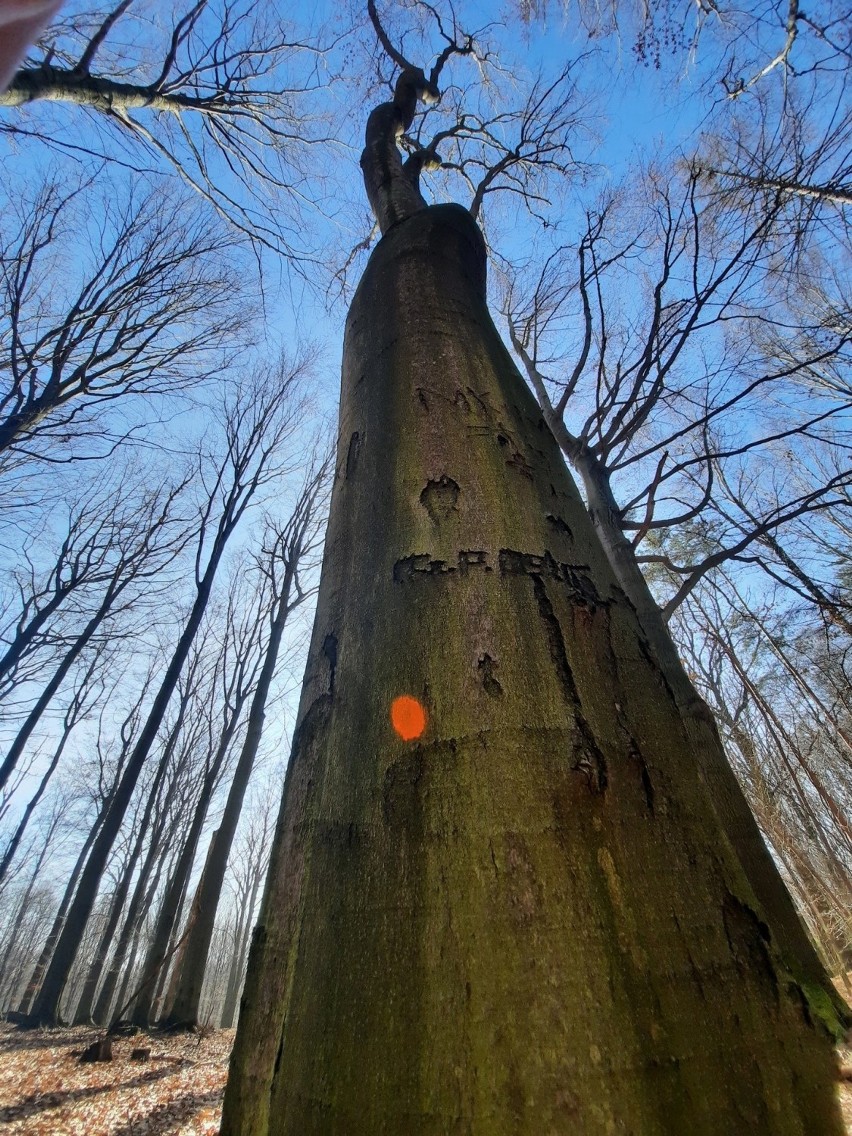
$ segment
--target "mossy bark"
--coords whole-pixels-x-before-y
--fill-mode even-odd
[[[839,1134],[831,1041],[780,958],[695,767],[685,726],[629,603],[615,582],[560,453],[497,334],[484,303],[484,250],[479,232],[463,208],[440,205],[393,227],[376,248],[352,306],[346,333],[337,474],[315,628],[263,911],[254,941],[222,1122],[226,1136],[604,1134]],[[419,699],[429,716],[422,736],[405,742],[392,729],[389,706],[401,694]]]

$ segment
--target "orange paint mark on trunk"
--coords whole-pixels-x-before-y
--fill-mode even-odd
[[[391,720],[394,729],[401,738],[406,741],[412,740],[420,736],[426,728],[426,712],[418,700],[408,695],[398,696],[392,703],[390,712]]]

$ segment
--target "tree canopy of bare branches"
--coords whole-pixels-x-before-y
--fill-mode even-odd
[[[306,100],[323,80],[315,64],[322,54],[322,42],[302,42],[279,15],[256,0],[190,0],[162,20],[131,0],[122,0],[112,7],[78,10],[67,4],[41,36],[0,100],[0,128],[17,140],[39,140],[70,156],[90,155],[141,170],[158,169],[173,172],[237,230],[265,244],[298,257],[305,252],[296,216],[304,189],[311,141],[323,141],[324,128]],[[88,115],[89,135],[69,135],[67,123],[80,109]],[[59,108],[68,103],[69,113],[41,113],[41,104]]]
[[[0,333],[0,460],[5,468],[18,457],[54,463],[111,452],[121,440],[139,431],[146,418],[139,403],[190,387],[223,370],[241,348],[248,315],[236,266],[228,259],[231,242],[168,195],[153,191],[115,204],[102,194],[83,196],[83,188],[67,193],[54,182],[44,185],[35,196],[5,201],[0,271],[3,311]]]

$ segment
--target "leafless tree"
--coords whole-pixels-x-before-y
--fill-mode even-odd
[[[62,835],[62,825],[71,802],[67,796],[59,795],[54,799],[50,812],[43,822],[43,830],[38,839],[38,853],[32,857],[34,861],[26,886],[17,902],[17,909],[9,923],[0,958],[0,984],[2,1004],[5,1009],[17,992],[27,957],[26,949],[21,950],[21,935],[28,920],[32,923],[33,910],[31,910],[34,891],[40,879],[45,862],[50,854],[55,853],[57,844]]]
[[[246,606],[237,575],[229,594],[222,641],[208,688],[196,692],[197,705],[193,717],[202,725],[203,735],[197,746],[190,783],[191,793],[176,811],[184,820],[174,847],[179,849],[162,898],[142,971],[146,978],[137,991],[132,1013],[134,1020],[147,1025],[153,1016],[157,983],[179,920],[181,906],[186,895],[195,858],[214,795],[227,773],[235,743],[240,735],[243,713],[256,690],[262,667],[262,625],[255,617],[252,604]]]
[[[521,94],[507,80],[490,42],[491,24],[473,31],[463,30],[454,11],[445,20],[433,5],[418,2],[406,14],[423,25],[418,41],[409,52],[414,57],[429,56],[438,43],[428,75],[394,44],[394,9],[379,13],[374,0],[368,0],[367,11],[380,51],[367,54],[375,76],[369,94],[390,88],[393,97],[375,108],[369,117],[361,163],[369,200],[377,220],[372,233],[357,245],[337,277],[342,283],[355,256],[369,248],[372,235],[433,200],[467,200],[472,213],[486,228],[495,230],[518,210],[539,221],[590,166],[577,155],[577,142],[588,134],[584,117],[587,101],[576,80],[581,58],[568,63],[553,73],[540,73]],[[447,83],[438,91],[446,65],[453,59],[468,64],[468,87]],[[478,98],[471,97],[470,86],[475,86]]]
[[[196,530],[193,598],[173,651],[110,806],[91,849],[32,1012],[35,1021],[57,1020],[59,1003],[79,946],[80,934],[94,906],[98,887],[141,773],[151,751],[210,600],[216,575],[226,548],[255,497],[295,457],[286,447],[301,423],[303,400],[300,384],[306,364],[302,361],[290,365],[282,364],[238,388],[222,412],[223,450],[199,470],[203,491]]]
[[[231,1028],[234,1024],[235,1014],[247,958],[248,944],[262,884],[266,874],[274,826],[277,802],[273,794],[264,793],[251,803],[246,815],[246,827],[233,855],[226,880],[230,886],[232,919],[229,924],[231,953],[228,965],[220,1023],[222,1028]],[[200,1016],[205,1017],[203,1000]]]
[[[75,829],[87,832],[64,887],[61,900],[42,938],[42,946],[19,1003],[18,1011],[25,1019],[39,989],[74,895],[79,877],[87,860],[88,854],[118,786],[140,724],[143,707],[148,695],[156,667],[152,666],[125,711],[120,716],[114,731],[105,729],[108,710],[119,696],[115,682],[109,690],[107,698],[100,708],[98,727],[93,748],[94,760],[80,762],[80,782],[76,786],[77,795],[84,801],[83,814],[77,818]]]
[[[136,169],[160,169],[177,175],[240,232],[289,254],[302,255],[304,247],[297,217],[312,144],[326,141],[326,128],[306,102],[322,83],[322,72],[315,65],[323,50],[320,43],[301,39],[280,16],[255,0],[189,0],[174,12],[171,26],[155,24],[138,4],[123,0],[115,5],[92,10],[66,5],[55,22],[44,32],[5,93],[0,96],[1,128],[20,140],[40,140],[72,157],[91,155]],[[82,112],[81,131],[68,133],[69,117]]]
[[[58,660],[14,735],[0,767],[0,786],[5,785],[24,752],[33,732],[77,661],[109,627],[111,621],[139,600],[139,590],[148,586],[181,552],[189,538],[180,502],[186,485],[184,481],[175,486],[165,485],[138,495],[119,492],[112,500],[101,500],[101,513],[87,518],[87,527],[93,535],[98,570],[92,573],[93,594],[78,616],[76,624],[65,628],[64,636],[58,637]],[[83,555],[87,555],[85,541]]]
[[[6,878],[9,868],[33,814],[45,792],[67,746],[72,733],[79,722],[90,713],[92,706],[103,694],[105,684],[103,672],[105,657],[95,655],[91,660],[76,684],[71,699],[63,717],[60,735],[47,766],[42,775],[36,790],[28,802],[0,860],[0,891]]]
[[[578,20],[591,39],[618,36],[639,63],[659,69],[667,64],[681,71],[702,62],[729,100],[735,100],[766,83],[770,77],[784,83],[793,78],[815,72],[844,70],[850,63],[847,11],[840,0],[827,0],[817,15],[798,0],[775,0],[758,6],[718,0],[700,0],[687,6],[669,2],[660,3],[574,0],[516,0],[517,15],[526,23],[542,21],[559,11],[567,18]]]
[[[582,479],[590,512],[622,586],[632,598],[659,656],[665,659],[687,702],[691,696],[656,604],[638,565],[660,562],[659,534],[708,516],[724,469],[771,454],[800,440],[831,443],[831,427],[850,407],[848,384],[835,382],[830,393],[822,379],[831,368],[847,369],[849,332],[845,325],[821,328],[820,334],[804,334],[792,337],[788,309],[773,295],[773,269],[777,248],[771,226],[783,204],[776,196],[775,211],[726,209],[702,197],[698,174],[690,172],[679,190],[651,171],[648,183],[652,206],[632,235],[625,235],[623,203],[611,196],[589,220],[578,246],[555,251],[526,293],[510,281],[504,301],[510,334],[551,430]],[[834,507],[850,478],[844,464],[822,481],[782,495],[742,524],[716,528],[717,541],[697,558],[669,568],[679,577],[664,606],[666,619],[702,577],[725,560],[749,556],[755,542],[809,511]],[[627,310],[615,296],[644,273],[642,305]],[[774,328],[787,345],[783,356],[767,349],[765,328]]]
[[[197,695],[209,693],[202,667],[204,637],[192,652],[180,678],[171,713],[171,719],[163,732],[162,744],[149,785],[144,786],[146,800],[132,824],[133,833],[127,856],[122,864],[117,884],[109,898],[109,907],[75,1010],[75,1022],[83,1024],[91,1021],[95,996],[134,875],[139,860],[147,843],[148,853],[140,876],[151,870],[150,863],[162,854],[162,843],[171,811],[170,805],[176,795],[175,783],[184,776],[197,740],[199,725],[193,712],[197,709]],[[184,729],[188,716],[192,716],[188,730]]]
[[[828,634],[813,623],[808,609],[799,613],[775,596],[761,602],[726,575],[703,583],[679,617],[681,643],[691,669],[718,718],[730,752],[761,825],[785,870],[813,933],[834,973],[845,974],[852,945],[852,847],[847,819],[850,804],[848,771],[852,759],[848,668],[849,640],[846,632],[835,628]]]
[[[0,327],[0,453],[4,470],[26,458],[53,463],[110,453],[122,439],[139,431],[144,423],[143,400],[166,396],[218,373],[241,344],[248,310],[230,254],[231,243],[173,196],[159,191],[127,196],[61,190],[55,182],[17,200],[11,193],[5,198],[0,245],[0,287],[3,299]]]
[[[263,661],[248,716],[246,732],[217,831],[211,839],[204,875],[197,893],[190,932],[177,962],[175,989],[164,1016],[168,1021],[186,1026],[198,1023],[207,960],[226,868],[247,788],[259,751],[271,688],[278,668],[284,632],[293,613],[314,595],[317,586],[315,575],[323,538],[329,460],[321,460],[309,469],[291,514],[284,523],[267,522],[263,554],[257,558],[257,569],[264,581],[259,591],[261,599],[260,618],[268,627]]]

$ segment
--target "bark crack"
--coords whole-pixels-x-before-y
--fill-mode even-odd
[[[503,695],[503,690],[502,686],[495,676],[495,671],[498,665],[496,661],[490,655],[486,653],[479,658],[477,665],[478,670],[481,676],[482,685],[487,694],[497,699]]]
[[[333,633],[329,633],[325,637],[322,650],[329,664],[329,673],[328,688],[327,692],[329,696],[333,695],[334,691],[338,654],[338,639]]]
[[[561,627],[554,611],[543,580],[541,576],[533,574],[531,578],[540,616],[544,626],[549,650],[565,701],[572,712],[580,738],[578,748],[580,752],[572,768],[585,775],[591,788],[597,792],[603,792],[606,788],[608,781],[606,760],[595,739],[589,724],[582,711],[582,704],[570,666]]]

